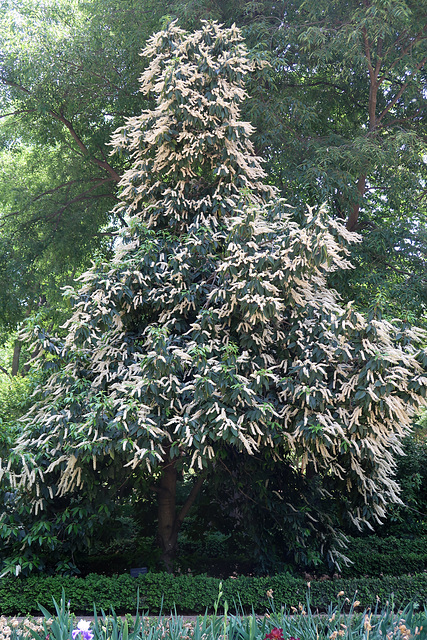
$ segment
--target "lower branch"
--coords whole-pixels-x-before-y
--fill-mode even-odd
[[[206,474],[202,474],[197,480],[193,486],[186,500],[177,517],[177,522],[179,528],[187,515],[193,504],[202,486],[206,476]]]

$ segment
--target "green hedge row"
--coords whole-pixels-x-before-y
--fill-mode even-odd
[[[87,578],[67,577],[39,577],[17,578],[7,577],[0,580],[0,615],[38,614],[38,603],[52,611],[52,596],[59,602],[63,587],[71,608],[76,614],[92,614],[94,602],[98,610],[102,608],[107,612],[112,606],[118,614],[135,612],[138,587],[140,595],[140,609],[153,614],[158,613],[163,603],[163,612],[168,613],[176,607],[178,613],[187,614],[191,613],[198,614],[211,609],[218,596],[220,579],[203,576],[172,576],[165,573],[149,573],[136,579],[126,575],[108,577],[91,573]],[[375,606],[378,596],[383,604],[394,594],[394,602],[403,605],[410,601],[416,601],[422,606],[427,603],[427,573],[413,576],[390,577],[363,579],[342,579],[330,581],[311,581],[310,598],[312,609],[326,610],[331,602],[338,602],[337,594],[341,591],[351,600],[356,592],[362,607]],[[270,607],[266,592],[272,588],[276,608],[283,604],[288,608],[307,601],[307,584],[304,580],[283,574],[270,577],[245,577],[229,578],[222,581],[224,596],[232,608],[234,602],[240,603],[248,611],[254,608],[256,612],[263,613]]]
[[[370,536],[366,538],[349,538],[348,547],[343,553],[352,560],[353,564],[347,567],[343,566],[341,576],[346,577],[392,575],[397,576],[410,573],[420,573],[427,570],[427,535],[413,539],[401,539],[393,537],[381,538],[377,536]]]

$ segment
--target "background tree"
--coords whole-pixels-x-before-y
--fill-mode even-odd
[[[426,221],[425,96],[427,45],[427,3],[401,0],[369,0],[346,2],[273,2],[266,0],[259,2],[176,2],[170,12],[184,23],[195,26],[199,18],[211,13],[222,22],[235,22],[242,28],[249,47],[267,50],[272,66],[258,72],[249,88],[251,99],[246,106],[245,114],[257,128],[254,138],[257,153],[266,159],[268,175],[288,202],[298,207],[303,216],[307,203],[327,202],[331,214],[344,221],[348,228],[362,233],[363,242],[352,247],[352,261],[357,269],[340,273],[331,281],[347,299],[354,299],[360,308],[367,309],[377,304],[390,316],[416,323],[424,322],[426,303],[426,247],[424,230]]]
[[[424,403],[426,353],[419,347],[426,335],[420,330],[404,330],[371,316],[368,321],[350,306],[342,307],[326,280],[333,271],[349,268],[346,246],[357,239],[337,221],[311,209],[301,225],[278,198],[263,204],[275,191],[263,183],[264,173],[250,141],[252,126],[240,119],[246,74],[253,68],[239,30],[207,23],[190,35],[174,24],[151,37],[144,53],[150,62],[141,79],[142,92],[152,94],[156,106],[127,121],[112,139],[114,148],[132,153],[132,165],[121,181],[121,201],[114,212],[129,221],[111,261],[84,274],[79,292],[70,292],[75,309],[64,341],[37,331],[44,351],[38,365],[54,372],[40,392],[43,396],[12,453],[9,464],[11,485],[27,498],[31,494],[36,512],[54,495],[63,496],[92,482],[110,457],[118,467],[141,470],[152,477],[158,500],[158,536],[166,567],[171,571],[179,529],[214,461],[228,448],[250,455],[262,450],[278,462],[287,454],[297,474],[328,474],[355,524],[383,517],[386,503],[398,500],[393,457],[410,424],[410,412]],[[180,512],[176,508],[177,477],[184,471],[195,481]]]
[[[124,158],[110,160],[108,144],[112,133],[124,118],[142,109],[142,95],[138,90],[138,81],[143,65],[139,52],[144,39],[159,25],[159,4],[148,0],[122,3],[115,0],[83,2],[64,0],[49,2],[11,2],[3,0],[0,6],[0,173],[0,280],[1,286],[0,323],[10,331],[32,312],[39,313],[41,305],[54,316],[61,298],[60,288],[73,281],[97,254],[107,255],[117,229],[124,223],[110,212],[116,200],[117,185],[125,163]],[[46,312],[47,327],[53,323]]]

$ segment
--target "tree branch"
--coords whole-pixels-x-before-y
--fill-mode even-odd
[[[34,110],[17,110],[12,112],[0,114],[0,119],[5,118],[9,116],[18,116],[24,114],[30,113],[36,111]]]
[[[374,81],[374,70],[372,64],[370,50],[370,45],[367,33],[366,27],[363,27],[362,31],[363,37],[365,56],[368,64],[369,74],[372,82],[373,79]]]
[[[360,211],[360,201],[354,204],[352,208],[346,224],[346,228],[350,231],[354,231],[358,222],[359,213]],[[361,175],[358,180],[357,189],[360,199],[362,198],[365,192],[366,184],[366,175]]]
[[[111,178],[106,178],[102,179],[92,179],[97,181],[95,184],[70,200],[66,199],[65,203],[60,207],[48,215],[42,215],[29,219],[26,225],[38,222],[42,220],[54,220],[64,212],[71,205],[81,201],[97,199],[110,197],[116,199],[113,193],[106,193],[94,195],[89,195],[92,191],[102,184],[112,180]],[[78,180],[74,180],[42,193],[35,197],[32,201],[36,201],[47,195],[51,195],[63,188],[79,182]],[[9,218],[14,217],[20,214],[21,210],[16,210],[2,215],[0,222],[0,227],[4,226],[5,221]]]
[[[90,161],[98,166],[108,173],[115,182],[120,182],[121,177],[107,161],[99,159],[89,154],[89,150],[75,130],[71,122],[61,113],[57,113],[50,108],[47,113],[56,120],[64,125],[68,130],[72,138],[80,150],[85,155],[90,157]],[[27,95],[31,95],[31,91],[19,84],[2,77],[0,80],[3,84],[17,89]]]
[[[245,498],[255,504],[257,504],[256,501],[247,494],[240,488],[242,487],[238,487],[235,485],[238,492],[242,494]],[[233,478],[233,474],[232,473],[227,466],[222,460],[220,460],[220,464],[224,467],[230,476],[232,478]]]
[[[409,123],[415,119],[421,112],[421,108],[418,108],[416,112],[411,116],[399,118],[396,118],[392,120],[387,123],[387,127],[390,127],[394,125],[399,124]],[[383,125],[381,124],[381,126],[385,126]]]
[[[380,115],[377,120],[378,125],[384,117],[390,110],[398,101],[413,78],[416,71],[420,70],[425,64],[427,60],[427,55],[416,65],[413,72],[407,81],[403,84],[393,100],[386,106]]]
[[[285,87],[296,88],[303,88],[320,86],[331,87],[351,98],[351,100],[357,107],[363,108],[363,105],[356,100],[354,96],[349,93],[348,87],[343,87],[339,85],[326,80],[317,80],[319,81],[308,82],[303,84],[301,83],[296,83],[282,82],[281,86]]]
[[[180,526],[188,513],[196,498],[202,486],[206,476],[206,474],[201,474],[193,486],[186,500],[177,517],[178,526]]]
[[[108,193],[106,194],[93,195],[89,195],[92,189],[90,189],[85,192],[68,201],[61,207],[45,218],[47,220],[56,220],[60,219],[65,210],[70,206],[78,202],[86,201],[91,200],[95,200],[101,198],[105,198],[114,197],[113,195]]]
[[[72,180],[63,183],[51,189],[45,191],[41,193],[33,198],[33,202],[34,202],[48,195],[52,195],[57,192],[61,189],[66,187],[68,188],[77,183],[81,183],[81,180]],[[96,182],[90,190],[106,182],[112,181],[112,178],[93,178],[88,181],[92,182]],[[87,191],[86,191],[82,193],[87,193]]]
[[[49,113],[66,127],[79,148],[84,154],[88,155],[89,151],[77,134],[73,127],[72,123],[65,118],[62,114],[56,114],[54,111],[50,110]],[[120,182],[121,177],[114,169],[109,163],[104,160],[100,160],[94,156],[90,156],[90,160],[109,174],[115,182]]]
[[[396,57],[391,65],[385,74],[383,74],[379,80],[379,85],[385,80],[387,76],[386,74],[390,72],[405,55],[410,52],[414,45],[420,40],[424,37],[425,32],[427,32],[427,25],[425,25],[422,31],[417,34],[409,43],[401,53],[400,56]],[[389,52],[390,53],[392,46],[387,51],[387,56]],[[401,38],[400,38],[393,44],[397,44]]]
[[[375,82],[377,82],[379,73],[381,67],[382,61],[382,50],[383,42],[382,38],[379,38],[377,48],[377,60],[374,74],[375,76]]]
[[[368,254],[372,257],[374,261],[383,265],[387,268],[398,274],[403,276],[408,279],[414,278],[414,273],[409,272],[401,269],[392,264],[388,261],[387,261],[385,257],[372,251],[368,251]],[[427,281],[423,278],[422,281],[424,283]]]

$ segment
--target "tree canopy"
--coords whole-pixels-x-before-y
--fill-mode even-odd
[[[250,49],[267,53],[272,66],[259,69],[249,87],[251,96],[244,108],[245,117],[255,125],[255,151],[267,161],[268,180],[279,188],[281,195],[304,215],[305,205],[327,202],[330,213],[361,233],[364,241],[351,248],[355,270],[342,273],[331,281],[347,299],[354,299],[360,310],[379,305],[391,317],[417,324],[424,321],[426,299],[425,220],[426,190],[425,135],[426,3],[407,0],[369,0],[349,2],[247,2],[169,2],[102,0],[63,0],[13,3],[3,0],[0,13],[2,150],[1,215],[1,322],[8,327],[16,326],[31,309],[38,308],[40,297],[57,298],[57,289],[86,267],[94,253],[111,249],[111,237],[124,222],[110,213],[117,196],[117,184],[128,165],[127,155],[109,158],[109,136],[123,120],[146,106],[137,81],[145,65],[139,54],[146,39],[165,19],[178,17],[182,27],[195,29],[201,17],[241,26]]]
[[[32,312],[38,310],[41,296],[54,309],[61,286],[71,283],[98,253],[108,252],[114,234],[123,223],[111,213],[124,163],[116,157],[114,163],[109,157],[109,142],[111,134],[124,119],[141,109],[142,94],[138,92],[138,77],[142,70],[141,43],[159,23],[159,3],[141,2],[78,2],[74,0],[39,2],[11,2],[3,0],[0,12],[0,118],[0,156],[1,168],[0,193],[1,259],[0,276],[1,288],[0,323],[12,329]]]
[[[344,221],[348,229],[361,232],[364,241],[352,249],[352,261],[356,269],[331,280],[347,299],[355,299],[361,309],[379,304],[390,317],[400,317],[406,321],[418,323],[425,319],[426,259],[424,230],[426,212],[425,95],[427,48],[427,3],[421,2],[367,0],[362,2],[321,2],[263,3],[261,11],[254,4],[252,12],[244,18],[249,39],[264,34],[264,42],[269,44],[272,67],[268,78],[253,87],[255,100],[251,104],[251,119],[258,131],[257,148],[268,160],[268,171],[288,202],[303,208],[306,203],[327,202],[331,214]]]
[[[11,454],[6,475],[14,489],[32,498],[34,510],[42,509],[55,496],[77,491],[94,480],[104,461],[110,458],[124,468],[144,470],[153,480],[158,498],[158,536],[167,568],[171,569],[179,529],[206,475],[225,449],[231,448],[239,455],[266,452],[279,463],[284,456],[298,473],[321,473],[339,489],[344,506],[356,524],[383,517],[388,502],[398,501],[398,488],[393,479],[394,457],[409,427],[411,413],[425,403],[427,352],[422,348],[427,335],[420,329],[401,328],[372,314],[366,319],[327,285],[331,274],[350,269],[349,246],[361,239],[321,208],[310,208],[304,216],[288,207],[268,181],[250,138],[253,126],[241,119],[247,74],[266,63],[250,59],[238,27],[225,28],[214,22],[204,22],[199,30],[189,34],[174,23],[151,37],[143,53],[149,63],[141,77],[141,88],[154,105],[126,121],[113,135],[113,151],[130,153],[131,165],[120,182],[120,201],[113,212],[127,220],[111,260],[84,273],[79,291],[68,291],[74,307],[64,339],[35,330],[41,349],[37,365],[54,373],[40,391],[41,397]],[[176,478],[184,469],[195,481],[181,512],[176,510]]]

